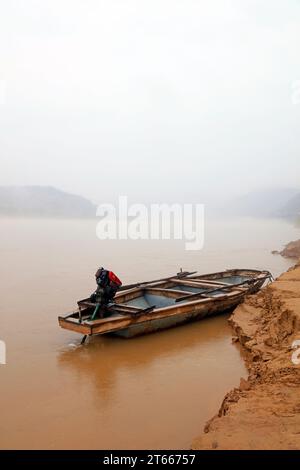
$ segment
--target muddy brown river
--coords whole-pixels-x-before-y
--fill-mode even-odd
[[[181,267],[203,273],[234,267],[270,269],[275,276],[287,269],[292,263],[269,253],[295,237],[296,229],[282,221],[255,221],[250,219],[207,223],[205,248],[199,252],[186,252],[182,242],[164,241],[100,241],[95,237],[95,221],[1,219],[0,269],[1,291],[0,316],[0,340],[5,341],[7,350],[6,365],[0,365],[1,398],[0,403],[0,449],[59,449],[63,448],[80,449],[189,448],[192,439],[200,433],[206,421],[216,413],[226,392],[239,383],[239,378],[247,374],[238,349],[231,341],[231,332],[227,324],[227,316],[223,315],[147,336],[126,340],[113,337],[96,337],[80,347],[80,335],[59,329],[56,317],[76,306],[76,300],[88,296],[94,289],[94,273],[99,264],[114,270],[125,283],[172,275]]]

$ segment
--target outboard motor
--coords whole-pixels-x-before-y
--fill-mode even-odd
[[[118,289],[121,287],[122,283],[118,277],[111,271],[105,269],[102,267],[97,270],[95,275],[97,286],[97,290],[91,295],[91,300],[102,306],[108,305],[113,299]]]

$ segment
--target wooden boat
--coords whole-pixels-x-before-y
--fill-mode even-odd
[[[172,327],[209,316],[230,311],[243,301],[245,295],[256,293],[263,286],[265,282],[272,279],[271,272],[245,269],[234,269],[200,276],[195,273],[181,272],[174,276],[162,279],[123,286],[116,295],[113,303],[108,306],[108,312],[104,318],[90,320],[97,305],[88,298],[79,301],[77,310],[64,316],[58,316],[59,325],[63,328],[85,335],[112,334],[124,337],[132,337]]]

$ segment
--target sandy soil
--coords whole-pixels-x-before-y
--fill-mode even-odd
[[[192,445],[192,449],[300,449],[300,262],[283,275],[255,296],[249,296],[234,312],[229,320],[235,333],[234,340],[240,343],[249,373],[247,380],[241,379],[239,387],[232,390],[225,397],[218,414],[207,423],[201,436],[195,439]],[[292,343],[299,341],[298,346]]]

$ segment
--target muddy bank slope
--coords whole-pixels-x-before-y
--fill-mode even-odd
[[[234,389],[225,396],[218,414],[207,423],[203,434],[193,442],[192,449],[300,449],[300,345],[296,346],[295,341],[300,339],[300,263],[282,275],[273,283],[254,296],[247,297],[244,303],[236,309],[230,319],[236,338],[241,344],[249,374],[248,380],[241,379],[239,388]]]
[[[300,257],[300,240],[295,240],[297,241],[293,241],[287,244],[284,249],[280,252],[281,255],[285,257],[295,259],[299,259]]]

